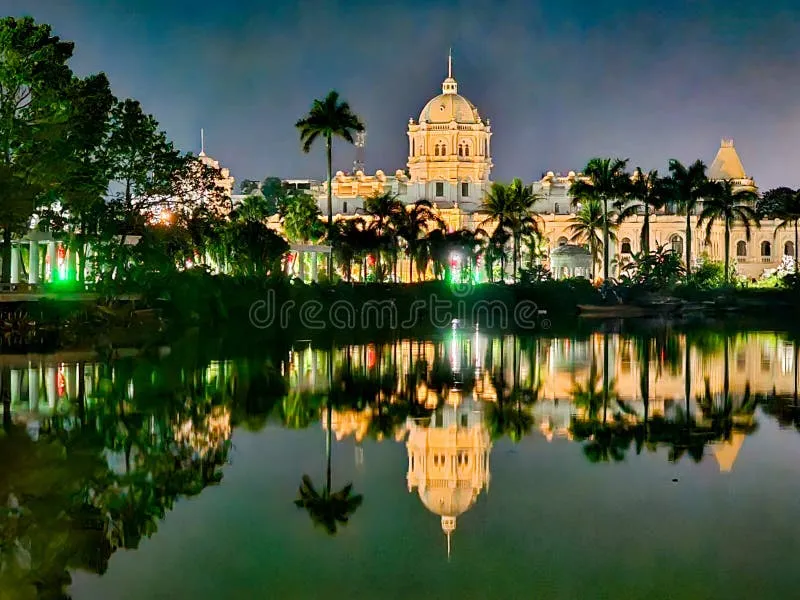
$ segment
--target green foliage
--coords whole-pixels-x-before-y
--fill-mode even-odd
[[[303,243],[320,239],[324,234],[324,225],[320,219],[321,215],[315,199],[311,195],[304,193],[298,193],[290,196],[281,208],[281,216],[283,224],[283,230],[286,236],[290,241]]]
[[[685,278],[686,272],[679,255],[664,245],[660,245],[655,250],[648,253],[633,254],[632,261],[623,266],[621,281],[623,285],[649,291],[671,289]]]
[[[736,281],[736,272],[735,265],[731,265],[728,281],[726,280],[724,262],[711,260],[706,254],[700,257],[699,264],[692,274],[691,283],[695,286],[701,289],[710,289],[719,288],[725,286],[729,280]]]
[[[796,190],[786,187],[778,187],[766,191],[758,200],[756,204],[756,211],[759,217],[769,219],[780,218],[785,208],[793,202],[797,194]]]

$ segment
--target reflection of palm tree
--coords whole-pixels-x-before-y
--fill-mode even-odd
[[[326,483],[321,490],[317,491],[308,475],[303,475],[298,497],[295,501],[295,505],[306,510],[314,523],[321,526],[331,535],[335,535],[337,531],[337,526],[347,524],[350,517],[363,502],[363,496],[359,494],[351,495],[353,484],[349,483],[337,492],[331,492],[331,447],[332,425],[332,404],[328,401],[327,406],[326,455]]]

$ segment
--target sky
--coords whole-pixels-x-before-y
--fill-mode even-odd
[[[800,188],[800,40],[800,2],[794,0],[745,1],[741,0],[558,0],[427,0],[337,1],[213,0],[0,0],[0,15],[29,15],[51,24],[56,34],[77,44],[71,66],[80,75],[105,71],[117,96],[137,98],[182,150],[199,152],[201,127],[205,130],[206,152],[230,169],[238,181],[270,176],[324,179],[324,147],[303,155],[294,123],[308,111],[313,100],[336,88],[367,125],[366,171],[405,169],[408,147],[405,126],[440,89],[450,46],[460,93],[472,101],[492,124],[493,180],[537,179],[546,171],[581,170],[591,156],[629,157],[632,166],[666,171],[668,159],[712,161],[722,138],[733,138],[745,168],[762,189],[785,185]],[[351,170],[355,152],[351,145],[334,144],[334,169]]]

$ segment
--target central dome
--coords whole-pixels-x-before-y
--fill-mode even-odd
[[[435,97],[428,102],[420,113],[419,123],[445,124],[454,121],[460,124],[476,124],[481,122],[477,108],[468,100],[459,94],[450,92],[445,92]]]

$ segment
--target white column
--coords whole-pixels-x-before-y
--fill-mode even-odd
[[[20,388],[22,376],[22,371],[18,369],[10,369],[10,396],[12,405],[20,402]]]
[[[47,367],[46,372],[46,390],[48,406],[52,409],[55,408],[57,401],[57,369],[54,367]]]
[[[39,284],[39,242],[35,240],[31,240],[29,243],[29,255],[28,284]]]
[[[49,274],[45,277],[51,282],[58,280],[57,261],[57,257],[56,242],[52,241],[48,243],[47,250],[47,255],[49,262]]]
[[[65,365],[66,385],[67,395],[70,400],[74,400],[77,396],[77,370],[77,365]]]
[[[40,370],[36,367],[29,367],[28,372],[28,391],[29,409],[33,412],[38,410],[40,377]]]
[[[77,251],[71,248],[67,250],[67,281],[77,281]]]
[[[315,284],[318,280],[318,253],[314,251],[311,255],[312,280]]]
[[[18,284],[20,281],[20,251],[18,245],[12,243],[11,256],[11,266],[10,283],[14,284]]]
[[[297,260],[299,264],[298,277],[303,281],[305,281],[305,271],[304,256],[304,252],[297,251]]]

